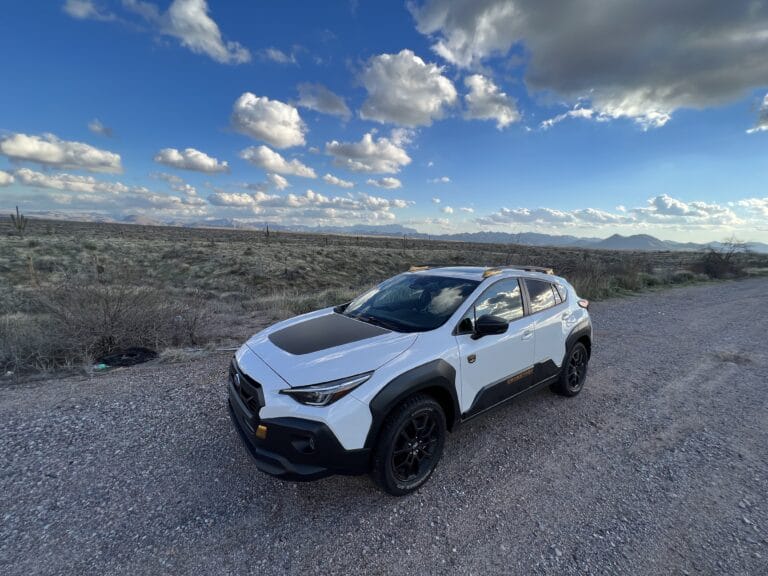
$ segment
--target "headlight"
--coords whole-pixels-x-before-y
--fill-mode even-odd
[[[292,397],[297,401],[303,404],[314,406],[326,406],[338,400],[366,381],[371,377],[372,372],[362,374],[329,382],[301,387],[280,390],[280,393],[288,395]]]

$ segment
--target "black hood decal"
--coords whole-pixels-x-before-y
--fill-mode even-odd
[[[335,313],[332,314],[316,317],[282,329],[267,336],[274,345],[291,354],[298,355],[307,354],[388,333],[386,329]]]

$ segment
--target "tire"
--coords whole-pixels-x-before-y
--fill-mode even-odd
[[[420,394],[409,398],[397,406],[388,416],[378,437],[373,457],[372,476],[375,482],[386,492],[392,495],[401,496],[415,491],[429,479],[441,457],[446,435],[446,423],[444,411],[438,402],[431,396]]]
[[[582,389],[586,379],[588,366],[589,356],[586,348],[583,343],[577,341],[569,350],[565,358],[558,381],[552,387],[553,391],[559,394],[569,397],[576,396]]]

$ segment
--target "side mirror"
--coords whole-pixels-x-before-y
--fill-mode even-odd
[[[473,324],[471,319],[467,317],[462,320],[459,324],[456,331],[457,335],[464,334],[471,334],[474,332],[473,328]]]
[[[491,315],[486,315],[481,317],[475,322],[474,331],[472,338],[475,339],[490,335],[496,335],[505,333],[508,329],[509,323],[500,317]]]

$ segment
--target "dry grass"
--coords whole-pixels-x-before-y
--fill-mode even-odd
[[[0,371],[50,370],[63,366],[88,364],[95,356],[124,346],[144,345],[158,349],[210,344],[233,345],[268,321],[343,302],[364,289],[415,264],[458,265],[487,265],[522,264],[551,266],[575,285],[581,296],[596,299],[662,285],[689,282],[707,278],[699,272],[703,254],[674,252],[641,253],[466,243],[388,238],[273,233],[267,238],[262,232],[216,229],[193,229],[30,220],[24,238],[11,234],[10,223],[0,223],[0,288]],[[738,255],[738,266],[765,270],[768,260],[765,256]]]

